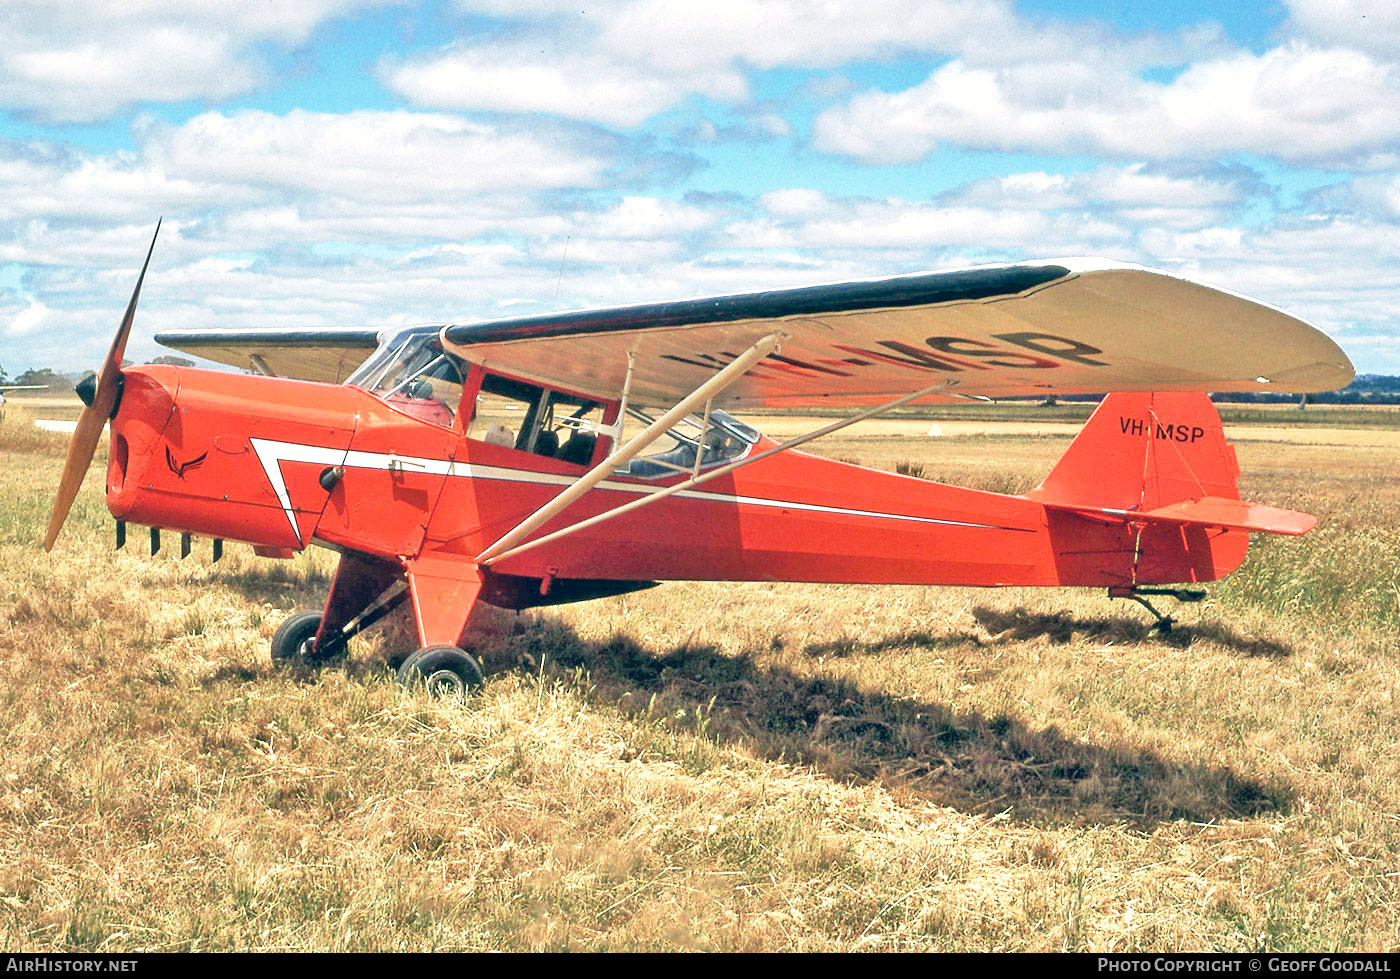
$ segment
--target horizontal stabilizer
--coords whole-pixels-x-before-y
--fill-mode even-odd
[[[1306,534],[1317,522],[1315,517],[1306,513],[1216,496],[1178,502],[1146,511],[1138,511],[1077,506],[1051,506],[1055,508],[1137,522],[1155,522],[1216,527],[1234,530],[1255,531],[1291,535]]]

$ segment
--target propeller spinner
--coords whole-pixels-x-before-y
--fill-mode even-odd
[[[86,402],[69,445],[66,461],[44,539],[44,550],[50,551],[64,523],[93,459],[103,428],[116,411],[120,397],[122,382],[121,364],[142,285],[160,228],[159,220],[146,259],[120,325],[106,359],[92,381],[80,382],[80,396]]]

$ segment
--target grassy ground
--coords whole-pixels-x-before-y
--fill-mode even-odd
[[[208,949],[1394,949],[1400,945],[1400,728],[1394,699],[1400,691],[1400,488],[1392,450],[1286,443],[1241,443],[1247,497],[1318,513],[1321,525],[1303,540],[1265,540],[1205,605],[1184,607],[1170,636],[1149,632],[1142,610],[1083,591],[674,584],[636,595],[490,621],[481,648],[489,682],[464,710],[400,692],[385,667],[394,636],[357,640],[348,664],[305,674],[273,669],[266,643],[286,613],[320,603],[334,562],[322,551],[276,563],[231,546],[223,563],[114,551],[100,490],[101,454],[54,554],[37,549],[66,439],[33,430],[13,408],[0,433],[0,947],[55,950]],[[854,435],[824,444],[830,455],[1010,492],[1032,486],[1066,446],[1063,436],[909,439]]]

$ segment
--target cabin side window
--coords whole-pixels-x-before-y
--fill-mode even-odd
[[[468,437],[491,444],[551,458],[579,466],[591,465],[599,439],[608,437],[601,432],[605,407],[602,403],[503,376],[485,373],[474,405],[475,412],[468,429]]]
[[[662,446],[632,460],[617,472],[622,475],[653,479],[680,474],[690,475],[743,457],[760,438],[757,431],[722,410],[713,409],[707,422],[702,416],[688,415],[671,428],[656,444]],[[653,415],[642,409],[629,408],[625,436],[630,438],[634,428],[638,431],[654,421]]]

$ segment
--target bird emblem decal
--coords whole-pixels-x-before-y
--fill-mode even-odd
[[[203,463],[207,456],[206,452],[184,463],[178,464],[167,446],[165,453],[168,469],[183,481],[185,472],[199,467]]]

